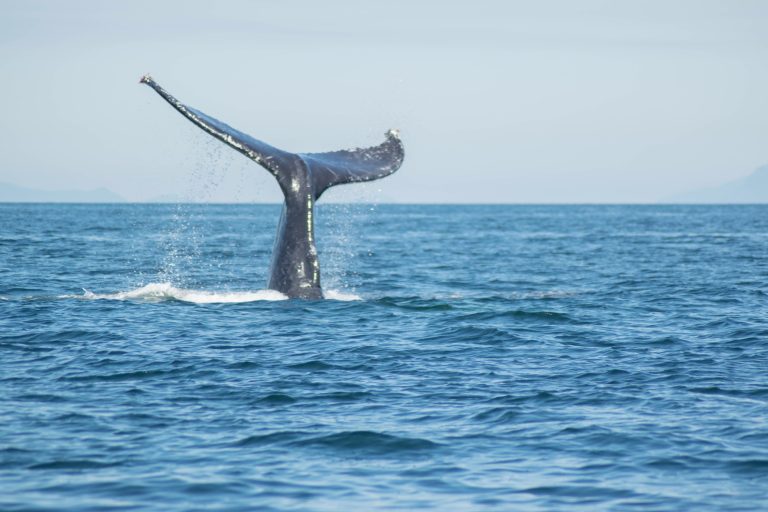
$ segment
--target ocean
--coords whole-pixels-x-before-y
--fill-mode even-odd
[[[1,204],[0,209],[0,511],[379,510],[768,511],[768,206],[596,206],[318,205],[317,235],[326,301],[289,300],[265,288],[279,205]]]

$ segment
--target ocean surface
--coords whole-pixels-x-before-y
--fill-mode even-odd
[[[325,301],[288,300],[265,287],[279,205],[91,205],[1,204],[0,209],[0,507],[1,511],[204,510],[569,510],[695,511],[768,510],[768,206],[465,206],[321,205],[316,216]]]

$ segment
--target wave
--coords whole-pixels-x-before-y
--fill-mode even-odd
[[[28,467],[28,469],[39,470],[57,470],[61,469],[68,470],[81,470],[105,468],[120,465],[117,463],[104,463],[88,459],[70,459],[58,460],[59,459],[48,462],[35,464]]]
[[[108,294],[97,294],[85,289],[83,295],[73,296],[64,296],[64,298],[79,298],[93,300],[131,300],[153,302],[172,300],[201,304],[222,303],[242,303],[258,301],[276,301],[287,300],[289,297],[275,290],[267,289],[255,291],[210,291],[185,289],[176,287],[167,283],[151,283],[133,290]],[[324,290],[324,299],[340,301],[354,301],[363,300],[360,296],[335,290]]]
[[[345,431],[293,442],[297,445],[310,446],[323,446],[340,450],[359,451],[371,454],[379,453],[384,454],[390,454],[394,452],[400,452],[430,450],[439,447],[438,443],[426,439],[402,437],[388,434],[370,431]]]

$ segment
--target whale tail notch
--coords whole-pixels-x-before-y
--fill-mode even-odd
[[[285,193],[289,184],[292,171],[302,164],[307,166],[311,174],[315,199],[319,198],[325,190],[336,185],[380,179],[393,173],[401,166],[404,158],[404,148],[397,130],[387,131],[385,142],[373,147],[322,153],[295,154],[274,147],[250,136],[202,112],[182,103],[166,91],[147,74],[139,81],[150,86],[177,111],[201,129],[258,163],[276,177]]]

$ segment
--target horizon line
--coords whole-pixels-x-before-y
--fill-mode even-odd
[[[331,201],[318,204],[318,206],[327,205],[406,206],[766,206],[768,202],[355,202],[343,202]],[[281,206],[284,202],[219,202],[185,201],[172,202],[158,201],[19,201],[0,201],[0,205],[166,205],[239,206],[270,205]]]

